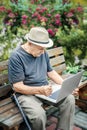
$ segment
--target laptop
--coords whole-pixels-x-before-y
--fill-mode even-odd
[[[57,85],[59,84],[52,83],[52,94],[49,96],[42,95],[38,94],[34,95],[37,97],[45,100],[55,104],[57,103],[66,97],[73,92],[74,89],[78,87],[83,73],[83,71],[81,71],[77,73],[70,76],[63,81],[62,85]]]

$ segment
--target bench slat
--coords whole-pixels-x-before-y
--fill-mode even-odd
[[[0,107],[1,107],[8,104],[12,102],[11,98],[10,97],[5,99],[1,101],[0,102]]]
[[[56,56],[62,54],[63,54],[63,50],[62,47],[58,47],[56,48],[48,49],[47,51],[49,55],[49,57]]]
[[[50,60],[51,65],[54,66],[59,66],[57,65],[65,62],[64,56],[62,54],[61,56],[55,57],[51,59]]]
[[[62,73],[66,68],[66,66],[64,62],[63,64],[61,64],[58,66],[53,67],[54,70],[58,73]]]
[[[0,122],[1,122],[8,119],[18,113],[19,113],[19,111],[17,107],[15,107],[1,114],[0,115]]]
[[[10,128],[11,128],[18,125],[23,122],[23,119],[20,113],[17,114],[6,120],[1,123],[1,124]]]
[[[4,106],[0,107],[0,114],[6,111],[7,111],[12,108],[16,106],[13,102],[11,103],[10,103]]]

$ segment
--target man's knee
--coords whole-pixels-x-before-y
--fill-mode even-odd
[[[73,113],[75,110],[75,99],[73,95],[69,95],[66,100],[67,108],[68,106]]]
[[[72,94],[70,95],[66,98],[66,102],[67,102],[72,105],[75,105],[75,99],[73,95]]]
[[[36,108],[31,112],[33,113],[32,116],[30,116],[31,121],[33,119],[37,121],[39,120],[40,122],[40,120],[46,122],[46,113],[44,109],[42,108]]]
[[[65,99],[59,107],[61,111],[67,109],[67,110],[72,109],[73,112],[75,107],[75,99],[73,95],[70,95],[66,98]],[[67,108],[68,108],[68,109]]]

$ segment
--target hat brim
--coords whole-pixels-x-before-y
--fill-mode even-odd
[[[53,42],[49,37],[49,40],[47,44],[43,44],[42,42],[42,44],[37,42],[34,42],[28,38],[28,35],[26,35],[25,38],[27,41],[33,44],[43,47],[48,48],[53,46]]]

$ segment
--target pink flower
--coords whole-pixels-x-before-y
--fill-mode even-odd
[[[38,10],[38,13],[43,14],[46,10],[47,12],[47,8],[46,8],[41,5],[39,5],[36,9],[37,12]]]
[[[41,15],[39,14],[38,13],[37,18],[40,22],[41,18]]]
[[[51,17],[51,14],[47,14],[48,17]]]
[[[6,11],[6,8],[4,6],[0,6],[0,12],[2,12]]]
[[[38,16],[38,12],[34,12],[36,13],[32,14],[32,18],[37,17]]]
[[[47,11],[47,7],[46,9],[44,6],[43,11]]]
[[[50,35],[52,36],[56,35],[55,34],[52,29],[49,29],[47,30]]]
[[[57,19],[61,18],[60,17],[60,14],[56,14],[55,17]]]
[[[15,14],[10,12],[8,15],[10,18],[14,18],[15,16]]]
[[[29,17],[26,15],[22,15],[22,19],[27,19]]]
[[[77,11],[80,13],[81,12],[83,12],[83,8],[81,7],[77,7]]]
[[[39,10],[40,15],[41,14],[45,13],[44,12],[43,8],[42,10]]]
[[[59,19],[55,21],[55,23],[58,27],[61,23]]]
[[[68,18],[72,17],[73,15],[72,11],[71,13],[70,11],[67,15]]]
[[[42,18],[41,16],[41,22],[47,22],[47,18],[43,16]]]
[[[27,20],[26,19],[22,19],[22,23],[23,25],[27,24]]]

